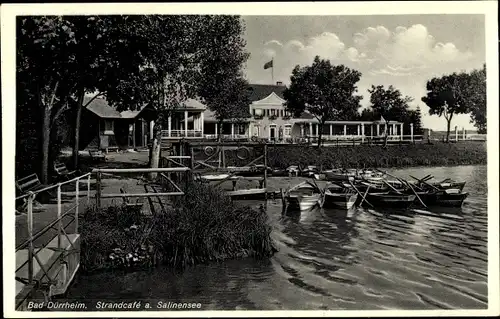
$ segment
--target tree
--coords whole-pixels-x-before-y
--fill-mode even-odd
[[[75,46],[71,65],[73,77],[72,83],[73,87],[69,94],[75,97],[77,105],[73,154],[74,166],[78,166],[78,159],[80,127],[82,111],[97,97],[111,95],[121,81],[125,80],[132,76],[143,62],[142,48],[147,40],[135,33],[142,21],[141,17],[137,16],[68,16],[64,18],[72,23],[75,34]],[[85,93],[94,93],[93,98],[83,105]]]
[[[451,122],[455,114],[463,114],[468,113],[469,107],[473,102],[471,98],[474,94],[472,88],[469,74],[462,72],[434,78],[427,82],[427,95],[422,97],[422,101],[430,108],[429,114],[433,115],[444,116],[447,122],[447,127],[446,142],[449,142]]]
[[[363,109],[360,115],[359,116],[359,120],[364,121],[373,121],[377,119],[377,116],[373,110],[374,109],[368,108]]]
[[[371,107],[378,116],[383,117],[385,121],[384,136],[384,147],[387,147],[388,135],[388,121],[400,121],[408,114],[409,104],[413,99],[408,96],[403,96],[401,92],[391,85],[386,90],[383,85],[376,86],[372,85],[371,89],[369,89]]]
[[[179,107],[189,98],[195,98],[200,64],[204,56],[200,49],[203,37],[204,16],[172,15],[166,16],[142,16],[141,21],[133,31],[135,36],[144,41],[141,56],[145,59],[135,73],[130,74],[128,78],[121,81],[112,92],[108,92],[108,100],[120,111],[136,108],[148,104],[157,110],[158,117],[155,121],[153,141],[151,147],[150,168],[157,168],[159,164],[161,147],[161,131],[167,119],[171,115],[173,110]],[[149,176],[154,179],[157,174],[153,173]]]
[[[473,70],[470,74],[470,86],[472,91],[469,97],[470,102],[469,106],[471,114],[471,123],[474,123],[477,129],[479,134],[487,134],[486,105],[486,65],[484,64],[482,69],[478,70]]]
[[[422,125],[421,110],[419,106],[418,105],[416,110],[409,110],[409,123],[413,124],[414,130],[414,134],[417,135],[421,135],[423,132]]]
[[[198,94],[210,110],[214,112],[216,117],[219,135],[219,141],[222,134],[222,123],[228,119],[241,119],[250,117],[249,106],[250,102],[249,95],[249,87],[247,81],[243,78],[242,67],[250,55],[244,50],[246,42],[243,38],[244,26],[239,16],[207,16],[205,18],[206,24],[203,50],[204,58],[200,70],[200,79],[198,85]]]
[[[48,183],[50,139],[53,124],[66,105],[65,101],[58,97],[59,93],[65,90],[69,73],[68,65],[71,61],[72,46],[75,42],[75,35],[71,28],[71,24],[60,17],[23,17],[18,19],[17,34],[17,70],[18,96],[25,95],[18,102],[18,115],[28,110],[28,105],[41,116],[41,122],[39,128],[41,145],[40,152],[42,156],[40,172],[40,178],[43,183]]]
[[[360,80],[361,72],[349,68],[343,65],[332,65],[329,60],[320,59],[320,57],[316,56],[311,66],[306,66],[301,68],[298,64],[292,71],[290,86],[286,88],[283,94],[286,101],[286,108],[296,115],[300,115],[303,111],[307,111],[315,117],[319,122],[320,128],[323,128],[326,121],[337,119],[352,113],[352,110],[357,110],[362,96],[354,95],[357,91],[356,83]],[[322,129],[320,129],[318,139],[318,147],[321,147],[322,137]]]
[[[106,94],[115,88],[122,79],[127,77],[141,64],[140,51],[141,43],[134,42],[129,31],[137,29],[130,22],[139,21],[137,17],[129,18],[125,16],[65,16],[61,17],[23,17],[18,20],[18,96],[22,97],[18,102],[19,115],[23,116],[23,104],[38,104],[42,110],[40,114],[42,119],[41,130],[41,151],[42,157],[41,178],[46,184],[48,177],[49,157],[52,153],[50,136],[58,136],[58,125],[54,125],[63,114],[74,110],[74,149],[74,166],[78,166],[79,130],[81,112],[88,105],[83,105],[84,94],[97,91],[95,97]]]

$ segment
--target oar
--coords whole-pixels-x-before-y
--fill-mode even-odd
[[[386,181],[384,180],[383,182],[388,186],[394,191],[398,194],[403,194],[395,188]]]
[[[431,175],[428,175],[428,177],[425,177],[421,180],[426,181],[427,181],[435,177]]]
[[[371,206],[372,208],[374,207],[371,203],[366,200],[366,196],[369,190],[370,186],[368,186],[364,196],[361,193],[349,179],[350,186],[351,185],[358,194],[359,195],[362,197],[362,201],[360,202],[360,206],[365,202]]]
[[[416,196],[422,205],[426,208],[427,208],[427,205],[425,204],[417,193],[409,183],[407,181],[407,184]]]
[[[394,178],[402,183],[402,185],[404,185],[406,181],[405,181],[402,179],[398,177],[381,170],[377,169],[377,171],[378,171],[389,176]],[[392,185],[387,184],[390,186]]]
[[[319,203],[320,208],[323,208],[324,203],[325,199],[325,190],[320,188],[319,187],[314,179],[313,180],[313,181],[315,185],[315,187],[319,190],[321,197],[321,199]]]
[[[431,187],[438,191],[440,191],[438,188],[433,185],[430,184],[424,181],[422,183]],[[418,179],[411,175],[410,176],[410,177],[415,179],[418,180]]]
[[[411,175],[410,176],[410,177],[418,181],[419,182],[424,183],[428,180],[433,178],[433,176],[432,175],[428,175],[425,177],[421,179],[415,177]]]

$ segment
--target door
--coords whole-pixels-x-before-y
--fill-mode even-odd
[[[270,129],[270,140],[275,140],[276,138],[276,128],[275,126],[271,126]]]

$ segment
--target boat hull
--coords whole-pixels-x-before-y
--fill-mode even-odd
[[[376,207],[404,208],[409,208],[414,202],[417,196],[413,195],[385,194],[371,194],[369,193],[366,197],[369,203]]]
[[[287,196],[286,201],[287,199],[287,205],[291,208],[297,208],[301,210],[302,211],[311,209],[315,206],[319,204],[321,198],[320,194],[314,194],[312,195],[291,195]]]
[[[356,202],[358,197],[358,193],[335,193],[327,191],[326,190],[325,194],[323,207],[328,208],[336,208],[348,210],[354,206]]]
[[[446,191],[442,191],[440,192],[418,193],[419,196],[426,205],[431,206],[459,207],[462,207],[463,203],[468,196],[468,193],[461,192],[457,193],[446,193]]]

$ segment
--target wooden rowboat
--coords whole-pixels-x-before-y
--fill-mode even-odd
[[[461,207],[463,203],[469,194],[467,192],[463,192],[459,189],[447,189],[438,191],[419,192],[418,195],[426,205],[433,206],[456,207]]]
[[[321,192],[318,187],[308,182],[303,182],[289,189],[285,197],[288,206],[292,208],[297,208],[303,211],[311,209],[315,206],[320,204],[322,200],[322,196]]]
[[[195,176],[195,179],[201,179],[201,180],[210,182],[211,181],[219,181],[224,180],[229,178],[230,174],[205,174],[207,175],[203,175]]]
[[[416,195],[400,194],[392,193],[389,192],[385,193],[368,193],[366,197],[369,202],[376,207],[404,208],[410,207],[414,202],[416,198]]]
[[[338,187],[330,187],[325,189],[324,196],[324,200],[323,207],[328,208],[337,208],[349,210],[354,206],[358,198],[358,194],[350,189]]]

